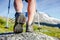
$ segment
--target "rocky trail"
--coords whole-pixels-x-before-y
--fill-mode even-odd
[[[33,32],[34,33],[27,33],[29,32],[25,33],[22,33],[16,34],[12,32],[10,33],[4,33],[0,34],[0,40],[60,40],[57,38],[51,37],[41,33],[37,33]]]

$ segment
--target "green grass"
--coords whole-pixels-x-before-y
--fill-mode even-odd
[[[41,27],[40,31],[39,31],[37,26],[35,24],[34,26],[34,30],[37,32],[41,32],[50,36],[51,36],[55,37],[60,38],[60,29],[56,27],[54,27],[42,26]]]
[[[33,25],[34,31],[38,33],[41,32],[50,36],[51,36],[55,37],[60,38],[60,29],[55,27],[42,26],[41,27],[40,31],[39,29],[38,31],[38,26],[37,25]],[[6,24],[6,19],[1,17],[0,18],[0,33],[13,32],[13,30],[14,22],[10,21],[10,18],[9,21],[9,29],[7,29],[5,28]],[[24,23],[24,32],[26,31],[25,28],[26,30],[26,25]]]
[[[6,27],[6,18],[2,17],[0,17],[0,33],[10,32],[13,31],[13,27],[14,23],[10,21],[10,18],[9,21],[9,29],[4,28]]]

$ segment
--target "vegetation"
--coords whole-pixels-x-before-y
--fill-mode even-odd
[[[4,28],[6,27],[6,18],[2,17],[0,17],[0,33],[10,32],[14,30],[13,29],[14,22],[11,22],[10,18],[9,20],[9,29]]]
[[[44,26],[40,26],[41,28],[39,31],[38,26],[39,25],[35,25],[34,23],[33,27],[35,32],[41,32],[50,36],[51,36],[55,37],[60,38],[60,29],[56,27],[52,27]],[[9,20],[9,28],[8,29],[4,28],[6,27],[6,18],[2,17],[0,17],[0,33],[13,32],[13,30],[14,22],[10,20],[10,17]],[[26,25],[24,23],[24,31],[25,33],[25,29]]]
[[[44,26],[40,26],[41,28],[39,31],[38,28],[35,24],[34,26],[34,30],[37,32],[40,32],[48,35],[51,36],[55,37],[60,38],[60,29],[56,27],[52,27]]]

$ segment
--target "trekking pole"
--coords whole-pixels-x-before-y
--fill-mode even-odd
[[[6,27],[4,28],[9,28],[9,24],[8,23],[9,19],[9,15],[10,7],[10,0],[9,0],[8,7],[8,12],[6,20]]]
[[[38,26],[40,27],[39,15],[39,12],[38,15]]]
[[[38,12],[38,27],[39,33],[41,28],[40,24],[40,20],[39,16],[40,16]]]
[[[38,15],[37,23],[38,21],[38,25],[40,28],[40,22],[39,13],[36,9],[37,14],[38,13],[37,17]]]

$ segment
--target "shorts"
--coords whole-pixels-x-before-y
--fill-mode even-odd
[[[27,3],[28,1],[29,0],[25,0]],[[24,0],[21,0],[23,1],[24,1]]]

